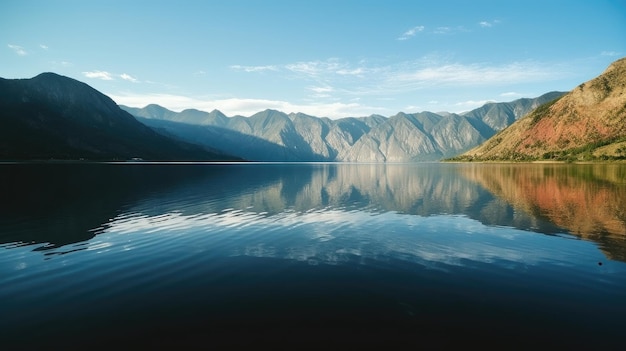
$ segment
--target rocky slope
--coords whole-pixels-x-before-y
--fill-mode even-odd
[[[464,160],[560,160],[579,161],[599,159],[626,159],[626,57],[613,63],[599,76],[580,85],[564,96],[540,107],[491,138],[483,144],[458,158]]]

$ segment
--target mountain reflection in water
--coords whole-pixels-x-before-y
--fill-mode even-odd
[[[140,165],[5,165],[0,181],[6,201],[2,202],[2,221],[10,223],[23,222],[45,223],[47,231],[27,231],[5,232],[0,240],[6,243],[43,243],[41,250],[90,239],[119,215],[141,213],[146,216],[214,214],[236,210],[269,216],[289,211],[299,213],[324,210],[344,211],[393,212],[426,217],[436,215],[460,215],[475,219],[486,225],[507,226],[549,234],[566,233],[597,242],[612,258],[625,260],[626,222],[626,165],[496,164],[349,164],[171,165],[148,164]]]
[[[622,164],[594,164],[574,165],[552,164],[513,165],[509,164],[485,164],[463,168],[463,175],[481,185],[497,197],[504,200],[516,209],[536,218],[545,218],[556,225],[581,238],[597,242],[609,258],[626,261],[626,167]]]
[[[139,164],[0,164],[0,250],[0,314],[6,316],[0,323],[0,340],[41,349],[46,338],[65,337],[82,347],[89,344],[95,330],[108,330],[106,341],[113,344],[169,330],[172,344],[207,336],[269,333],[279,339],[299,336],[369,342],[368,335],[381,342],[398,341],[444,346],[469,340],[483,343],[497,333],[518,344],[593,345],[617,343],[623,323],[626,277],[626,165],[474,164]],[[156,336],[155,346],[164,341]]]

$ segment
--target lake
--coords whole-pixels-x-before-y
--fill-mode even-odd
[[[133,345],[170,348],[270,343],[284,347],[418,346],[441,348],[473,345],[495,347],[623,348],[626,325],[626,165],[510,164],[458,164],[436,163],[396,164],[254,164],[52,163],[48,164],[0,164],[0,340],[2,349],[59,349]]]

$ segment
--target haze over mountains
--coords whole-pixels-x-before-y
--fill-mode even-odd
[[[299,113],[286,114],[276,110],[265,110],[248,117],[237,116],[228,117],[219,111],[204,112],[192,109],[176,112],[168,110],[158,105],[149,105],[143,108],[120,107],[138,118],[143,123],[166,135],[236,155],[248,160],[261,161],[332,161],[355,162],[395,162],[432,161],[456,155],[478,145],[538,106],[561,96],[561,92],[552,92],[533,99],[525,98],[506,103],[489,103],[478,109],[462,114],[422,112],[409,114],[401,113],[388,117],[377,115],[332,120]]]

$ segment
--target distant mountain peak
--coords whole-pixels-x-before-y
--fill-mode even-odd
[[[63,77],[65,78],[69,78],[53,72],[42,72],[31,79],[39,79],[58,78]]]
[[[168,110],[168,109],[160,105],[152,103],[153,104],[149,104],[144,107],[144,108],[148,108],[164,110]]]

